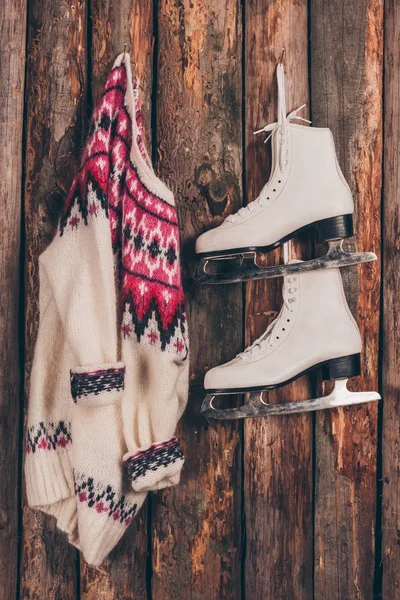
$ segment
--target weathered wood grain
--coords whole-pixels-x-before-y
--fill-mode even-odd
[[[161,0],[159,6],[157,125],[157,164],[160,175],[172,188],[176,196],[182,235],[183,263],[191,345],[191,389],[188,407],[178,432],[183,444],[186,460],[180,486],[156,495],[153,501],[152,600],[212,600],[240,598],[241,560],[241,494],[240,431],[237,423],[209,424],[200,416],[204,371],[231,358],[242,348],[242,302],[240,286],[200,289],[188,277],[195,267],[194,240],[203,230],[217,225],[241,205],[241,68],[241,24],[240,3],[236,0],[184,0],[180,2]]]
[[[22,0],[2,0],[0,7],[0,35],[1,39],[0,62],[0,158],[2,173],[0,187],[0,278],[3,283],[0,296],[0,502],[0,570],[2,581],[0,588],[0,600],[16,598],[18,562],[18,498],[20,391],[20,350],[19,345],[21,334],[19,291],[20,291],[21,189],[25,55],[26,2]]]
[[[382,546],[381,557],[382,579],[382,598],[396,599],[400,598],[400,453],[400,415],[398,405],[400,397],[400,332],[399,328],[400,310],[400,239],[400,209],[399,204],[400,182],[399,141],[400,135],[400,58],[399,54],[400,40],[400,4],[394,0],[388,0],[385,4],[385,31],[384,128],[384,163],[383,234],[383,295],[382,372],[383,417],[382,422]]]
[[[245,597],[254,600],[297,598],[295,600],[308,600],[312,593],[312,418],[308,415],[287,415],[280,417],[262,418],[246,421],[244,452],[245,479],[244,487],[246,526],[246,540]],[[253,0],[245,4],[245,57],[246,123],[245,133],[247,200],[254,200],[267,180],[271,154],[270,145],[265,145],[262,135],[254,136],[252,132],[277,119],[277,86],[275,73],[283,48],[285,52],[283,61],[286,77],[287,110],[290,111],[308,101],[307,19],[307,1],[275,1]],[[251,343],[263,332],[280,307],[282,280],[253,282],[246,287],[246,343]],[[267,395],[267,401],[272,403],[302,400],[313,397],[307,379],[303,378],[283,389]],[[278,251],[268,255],[266,264],[276,264],[281,259]],[[300,256],[305,245],[297,245],[293,252]]]
[[[146,123],[150,126],[151,120],[151,101],[153,54],[153,0],[143,2],[127,0],[119,3],[106,0],[93,3],[91,17],[93,25],[91,60],[91,76],[93,104],[97,101],[116,56],[123,51],[126,43],[126,51],[130,52],[134,71],[140,82],[142,106]],[[88,567],[81,558],[81,596],[83,600],[118,600],[123,599],[141,600],[147,598],[147,586],[146,577],[148,554],[148,545],[147,526],[148,515],[146,503],[118,545],[100,568]],[[146,135],[150,143],[152,136]]]
[[[29,4],[26,98],[26,155],[21,157],[26,7],[22,0],[4,0],[1,7],[0,122],[2,149],[0,268],[3,285],[0,305],[0,600],[17,597],[18,407],[19,382],[18,317],[21,163],[25,161],[26,293],[26,393],[38,322],[37,257],[50,240],[63,202],[77,167],[92,102],[96,101],[115,56],[127,46],[140,81],[149,145],[152,125],[158,171],[176,193],[182,233],[182,253],[191,339],[191,391],[188,409],[179,430],[187,460],[179,487],[151,496],[149,514],[145,508],[100,569],[86,567],[50,519],[23,506],[19,598],[37,600],[147,600],[286,599],[371,600],[373,594],[377,432],[377,405],[325,412],[316,416],[315,479],[315,533],[313,550],[312,445],[312,418],[308,416],[273,417],[240,423],[206,423],[200,415],[204,371],[231,358],[265,329],[280,305],[279,281],[257,282],[247,286],[244,305],[240,284],[200,289],[189,280],[195,267],[194,238],[239,208],[242,201],[242,150],[245,154],[245,201],[254,199],[267,179],[270,151],[252,131],[277,118],[275,66],[284,46],[289,111],[307,100],[309,52],[313,125],[332,128],[341,165],[356,200],[356,238],[346,244],[347,249],[377,252],[378,262],[343,271],[346,292],[361,329],[364,344],[362,377],[350,383],[355,390],[378,389],[379,280],[382,106],[385,102],[383,261],[382,414],[382,548],[375,593],[383,599],[400,598],[399,434],[400,342],[398,333],[399,271],[399,170],[398,166],[400,9],[395,0],[385,1],[385,89],[382,97],[383,0],[310,0],[310,44],[307,48],[307,0],[190,0],[157,0],[157,22],[153,23],[155,0],[103,0],[78,2],[33,0]],[[298,400],[319,395],[321,389],[302,380],[280,392],[268,395],[269,402]],[[245,124],[242,120],[242,82],[245,89]],[[267,264],[277,264],[279,253],[270,254]],[[303,240],[294,250],[299,254],[308,248]],[[312,579],[312,554],[316,555],[314,585]],[[245,43],[242,66],[242,9]]]
[[[26,359],[25,368],[27,393],[39,315],[37,259],[50,240],[59,216],[61,207],[79,165],[78,157],[83,144],[86,112],[86,2],[81,0],[71,3],[64,0],[55,3],[50,0],[31,0],[29,10],[27,92],[27,105],[25,173],[26,270]],[[21,569],[21,582],[20,597],[26,599],[71,600],[76,597],[76,551],[68,543],[66,537],[57,530],[53,520],[31,510],[24,503]]]
[[[148,140],[150,143],[151,121],[151,111],[153,80],[153,49],[154,45],[153,22],[153,0],[122,0],[118,2],[111,0],[98,0],[92,4],[92,12],[90,16],[92,27],[92,39],[91,76],[93,99],[95,100],[99,95],[106,79],[110,68],[117,55],[125,50],[131,54],[132,64],[132,72],[138,78]]]
[[[334,136],[340,165],[353,192],[356,205],[355,237],[350,243],[351,247],[376,252],[379,261],[365,265],[358,271],[349,270],[343,274],[347,296],[360,328],[363,341],[362,376],[353,382],[353,389],[377,389],[380,275],[380,220],[382,137],[382,30],[383,2],[379,0],[360,0],[350,3],[340,0],[327,3],[320,0],[311,0],[311,82],[312,116],[314,125],[331,127]],[[373,403],[364,406],[321,413],[316,422],[315,568],[315,596],[322,600],[371,599],[373,594],[376,491],[377,404]]]
[[[92,567],[87,565],[81,556],[80,599],[85,600],[147,600],[146,566],[147,550],[147,509],[143,506],[143,511],[133,522],[118,545],[113,550],[100,567]]]

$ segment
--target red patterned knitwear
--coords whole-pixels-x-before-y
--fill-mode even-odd
[[[73,182],[54,239],[39,259],[40,319],[31,378],[25,468],[28,501],[30,505],[56,517],[58,525],[90,564],[99,565],[119,540],[144,501],[147,492],[178,484],[184,458],[174,430],[187,402],[189,365],[187,328],[179,258],[179,236],[177,216],[172,193],[155,175],[144,145],[143,127],[136,83],[132,77],[129,54],[121,54],[116,60],[94,112],[80,170]]]

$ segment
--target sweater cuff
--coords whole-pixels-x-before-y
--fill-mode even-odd
[[[92,366],[80,366],[70,370],[71,384],[71,394],[75,403],[82,406],[102,406],[116,403],[121,401],[124,389],[125,365],[121,362]]]
[[[163,442],[152,444],[146,448],[140,449],[133,453],[127,453],[124,457],[124,467],[131,481],[133,489],[138,492],[143,491],[159,490],[179,483],[181,470],[184,462],[184,456],[179,443],[175,436]]]

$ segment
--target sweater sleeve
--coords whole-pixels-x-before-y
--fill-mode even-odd
[[[126,392],[123,399],[122,410],[125,439],[128,450],[124,457],[125,470],[130,478],[135,492],[156,490],[178,484],[184,460],[183,453],[176,435],[177,425],[187,403],[189,366],[188,335],[180,268],[179,235],[176,211],[173,204],[163,201],[148,189],[142,192],[140,180],[132,169],[128,173],[127,182],[137,196],[127,194],[124,198],[124,207],[122,277],[122,357],[126,365]]]
[[[125,471],[131,481],[134,491],[141,492],[160,489],[178,483],[184,460],[183,453],[176,435],[177,425],[187,403],[189,364],[188,338],[180,264],[180,245],[177,213],[173,194],[154,173],[144,142],[143,121],[137,82],[132,76],[129,58],[126,54],[124,61],[127,77],[125,122],[121,122],[117,131],[120,141],[127,132],[132,132],[129,159],[127,164],[122,206],[121,265],[121,300],[122,318],[121,355],[126,365],[125,392],[122,403],[123,428],[127,451],[124,457]]]
[[[124,467],[136,492],[157,490],[178,484],[184,460],[183,452],[176,435],[177,425],[187,404],[189,373],[189,343],[180,268],[179,235],[175,208],[164,203],[148,193],[155,209],[151,215],[145,208],[131,203],[128,195],[124,199],[124,229],[128,234],[123,237],[122,286],[121,290],[123,307],[122,330],[122,357],[126,364],[126,391],[122,404],[123,428],[128,451],[124,456]],[[170,215],[169,221],[161,220],[159,216]],[[133,174],[129,181],[136,183]]]
[[[188,357],[183,363],[179,360],[170,360],[162,356],[150,355],[141,348],[137,347],[136,359],[127,368],[127,392],[123,401],[123,416],[125,439],[129,450],[124,457],[125,468],[135,491],[144,491],[157,490],[178,484],[184,460],[184,455],[176,434],[177,424],[186,406],[188,389]]]

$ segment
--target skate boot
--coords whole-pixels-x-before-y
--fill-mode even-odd
[[[283,306],[278,316],[261,337],[231,361],[207,371],[204,384],[207,394],[202,406],[202,413],[208,418],[223,419],[295,413],[355,404],[381,399],[378,393],[372,392],[350,392],[346,386],[347,378],[360,375],[360,355],[362,343],[358,328],[347,305],[339,269],[325,269],[283,277]],[[266,404],[262,399],[262,392],[285,386],[300,376],[321,367],[324,380],[336,380],[334,391],[326,397],[277,405]],[[250,392],[249,400],[243,407],[231,409],[214,409],[213,402],[215,396]],[[289,264],[302,262],[292,260]]]
[[[353,216],[354,205],[351,193],[337,161],[332,132],[326,128],[306,127],[293,122],[297,120],[307,121],[297,114],[305,105],[286,115],[283,65],[277,65],[278,97],[278,121],[268,125],[258,132],[270,132],[272,151],[272,165],[270,178],[257,199],[241,209],[235,214],[228,216],[220,226],[199,236],[196,243],[196,252],[200,260],[196,274],[198,281],[203,284],[228,283],[274,277],[296,273],[299,269],[306,271],[330,267],[335,268],[376,260],[374,253],[345,253],[342,248],[342,240],[353,235]],[[319,258],[303,262],[301,266],[293,264],[264,267],[256,265],[256,253],[268,253],[305,230],[312,230],[316,232],[318,242],[329,241],[329,249],[326,255]],[[239,259],[239,266],[226,272],[212,273],[213,268],[226,259]]]

